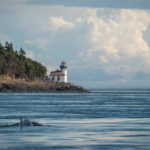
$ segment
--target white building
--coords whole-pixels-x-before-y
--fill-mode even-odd
[[[62,61],[60,67],[60,71],[58,68],[56,71],[52,71],[50,74],[52,81],[57,82],[61,82],[59,83],[65,82],[66,84],[67,80],[67,66],[65,61]]]

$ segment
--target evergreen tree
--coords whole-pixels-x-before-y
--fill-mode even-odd
[[[25,77],[31,79],[37,78],[41,78],[44,79],[46,75],[47,71],[46,67],[44,66],[40,63],[32,60],[26,57],[26,55],[25,51],[21,48],[20,48],[19,52],[14,50],[13,48],[13,44],[8,42],[6,42],[4,47],[0,42],[0,74],[6,74],[13,77]]]

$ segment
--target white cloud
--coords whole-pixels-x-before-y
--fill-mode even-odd
[[[39,38],[35,41],[37,42],[37,47],[40,49],[45,49],[47,44],[48,44],[48,41],[45,39]]]
[[[35,56],[33,51],[27,51],[26,54],[27,57],[33,59]]]
[[[106,57],[102,56],[99,56],[100,61],[103,63],[108,63],[108,59],[107,61]]]
[[[59,30],[60,29],[71,29],[75,27],[75,24],[71,22],[64,20],[64,18],[62,17],[49,17],[50,26],[50,30],[55,31]]]
[[[42,63],[45,67],[46,65],[47,71],[47,75],[50,75],[51,70],[52,71],[54,71],[58,68],[56,67],[51,66],[48,64]]]
[[[150,17],[146,11],[138,10],[117,10],[113,12],[112,13],[111,17],[107,18],[101,17],[98,16],[98,10],[92,9],[90,9],[89,14],[84,20],[83,26],[84,24],[85,26],[85,21],[86,19],[86,25],[87,23],[90,27],[87,32],[89,33],[87,37],[90,41],[91,45],[88,50],[85,50],[83,56],[83,52],[80,52],[81,55],[82,53],[82,57],[86,57],[88,62],[89,61],[95,63],[95,65],[99,65],[104,69],[112,73],[112,72],[116,73],[116,71],[120,71],[120,73],[124,73],[126,70],[129,74],[129,72],[134,72],[138,70],[143,70],[150,71],[146,69],[148,69],[150,64],[149,60],[150,56],[150,48],[147,43],[143,38],[143,32],[147,29],[150,22]],[[100,63],[107,63],[107,67],[105,64],[104,66]]]
[[[131,79],[136,72],[141,71],[146,73],[150,72],[149,68],[150,64],[149,57],[150,59],[150,48],[147,42],[144,40],[143,35],[147,29],[150,23],[150,12],[146,10],[120,10],[118,9],[109,11],[109,15],[104,13],[102,14],[103,9],[89,9],[87,14],[87,10],[80,16],[74,17],[68,20],[61,17],[48,17],[49,23],[47,27],[47,32],[51,31],[50,36],[50,44],[48,45],[52,51],[56,54],[60,54],[59,58],[64,57],[71,59],[73,66],[77,66],[81,67],[101,69],[112,75],[118,75],[121,79],[126,81]],[[34,45],[38,47],[43,47],[48,44],[48,40],[38,39],[31,41],[26,41],[27,44]],[[54,37],[53,33],[57,32]]]
[[[37,40],[25,40],[24,42],[29,45],[33,45],[40,49],[44,49],[45,50],[48,43],[48,40],[46,39],[40,38],[35,39]]]
[[[50,17],[50,22],[51,28],[54,32],[58,32],[58,39],[59,35],[59,29],[65,28],[68,29],[72,29],[67,36],[64,30],[64,38],[68,39],[68,35],[76,42],[77,40],[77,47],[81,50],[77,53],[81,60],[80,62],[86,61],[86,64],[90,64],[89,66],[97,67],[102,68],[106,71],[112,74],[117,73],[127,77],[131,76],[135,72],[141,70],[146,72],[150,72],[149,68],[150,64],[149,57],[150,59],[150,48],[146,42],[143,37],[143,32],[147,30],[148,26],[150,23],[150,18],[149,11],[143,10],[131,10],[127,9],[117,10],[112,10],[108,17],[100,14],[104,10],[98,9],[89,9],[87,14],[87,12],[80,17],[78,17],[69,21],[64,20],[63,17]],[[65,44],[69,44],[68,40]],[[62,38],[62,31],[61,36]]]
[[[35,40],[25,40],[25,42],[24,40],[25,44],[31,45],[35,45]]]

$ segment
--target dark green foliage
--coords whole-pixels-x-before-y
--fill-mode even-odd
[[[13,48],[13,44],[8,42],[6,42],[4,47],[0,42],[0,75],[2,74],[6,74],[13,77],[18,78],[16,77],[21,77],[30,79],[41,78],[39,79],[44,79],[46,75],[47,71],[46,67],[42,65],[42,64],[32,60],[26,57],[26,55],[25,51],[21,48],[19,51],[19,52],[14,50]]]

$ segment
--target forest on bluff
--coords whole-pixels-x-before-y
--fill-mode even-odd
[[[30,80],[37,78],[44,79],[46,76],[47,70],[45,66],[44,66],[40,63],[31,59],[26,57],[26,52],[22,49],[24,48],[20,48],[20,50],[14,50],[13,45],[12,43],[6,42],[5,43],[3,46],[0,42],[0,75],[8,75],[14,78],[19,78],[32,79]]]

